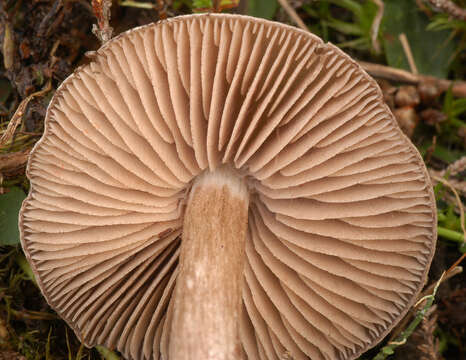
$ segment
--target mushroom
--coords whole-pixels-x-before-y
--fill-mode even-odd
[[[88,347],[100,344],[119,350],[128,359],[326,359],[354,359],[381,340],[406,313],[423,286],[434,251],[436,236],[436,212],[432,189],[419,152],[400,131],[375,82],[343,52],[315,36],[286,25],[239,15],[210,14],[184,16],[130,30],[105,44],[90,64],[80,67],[57,90],[47,110],[44,134],[31,154],[27,169],[32,188],[19,217],[22,244],[45,298]]]

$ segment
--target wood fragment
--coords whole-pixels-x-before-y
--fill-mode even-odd
[[[156,0],[157,6],[156,10],[157,10],[159,18],[159,19],[163,20],[167,19],[167,14],[165,10],[165,5],[164,0]]]
[[[31,149],[28,149],[17,152],[2,154],[0,154],[0,172],[6,176],[17,171],[25,166],[27,162],[29,154]]]
[[[97,37],[101,42],[102,44],[106,42],[112,38],[113,29],[109,23],[111,13],[110,10],[112,4],[112,0],[92,0],[93,11],[97,19],[97,25],[94,24],[92,31]]]
[[[217,13],[220,13],[221,11],[221,4],[220,6],[221,1],[219,0],[213,0],[212,3],[213,7],[213,11]]]

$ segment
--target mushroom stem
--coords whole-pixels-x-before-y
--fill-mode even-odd
[[[247,229],[249,196],[247,187],[244,181],[230,169],[222,168],[212,172],[206,173],[198,178],[194,185],[189,198],[185,214],[180,256],[180,271],[177,280],[174,297],[173,319],[170,332],[177,335],[171,337],[169,347],[170,359],[179,360],[201,359],[206,360],[225,360],[242,359],[242,350],[239,335],[239,322],[242,305],[242,290],[245,238]]]

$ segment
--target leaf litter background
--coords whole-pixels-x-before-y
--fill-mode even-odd
[[[28,153],[43,131],[43,121],[47,105],[55,89],[76,67],[89,61],[86,52],[99,48],[99,40],[90,32],[96,20],[90,0],[0,0],[0,267],[0,359],[119,359],[118,355],[107,349],[85,349],[66,326],[47,305],[36,286],[28,265],[18,243],[17,214],[29,187],[24,171]],[[411,49],[414,62],[420,74],[459,81],[464,80],[466,68],[466,23],[430,7],[427,0],[384,0],[384,14],[377,39],[381,51],[377,52],[371,37],[371,29],[378,12],[377,1],[371,0],[241,0],[223,0],[219,3],[224,11],[247,14],[293,24],[289,16],[279,4],[285,2],[295,9],[310,31],[339,46],[354,58],[410,71],[410,66],[399,38],[400,33],[405,35]],[[464,202],[466,194],[466,94],[456,98],[451,89],[442,92],[431,82],[422,82],[417,86],[377,79],[400,125],[421,152],[432,175],[446,179]],[[466,359],[466,276],[461,273],[440,284],[435,302],[410,338],[390,356],[394,359]],[[459,212],[464,211],[449,187],[438,182],[435,189],[437,199],[440,233],[437,250],[429,276],[430,287],[466,251]],[[111,24],[116,34],[136,26],[157,21],[162,17],[209,10],[212,6],[211,0],[152,0],[140,1],[114,0],[111,10]],[[379,346],[363,355],[360,359],[373,359],[388,339]],[[390,334],[394,337],[409,325],[410,317]],[[465,9],[466,1],[456,0],[456,4]],[[21,116],[12,116],[19,109]],[[9,121],[17,122],[14,129]]]

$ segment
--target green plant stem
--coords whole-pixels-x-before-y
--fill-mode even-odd
[[[114,352],[102,346],[98,346],[100,345],[96,346],[95,347],[104,360],[120,360],[120,357]]]
[[[439,226],[438,229],[438,235],[446,239],[456,242],[463,243],[465,240],[464,236],[462,233],[445,228]]]

